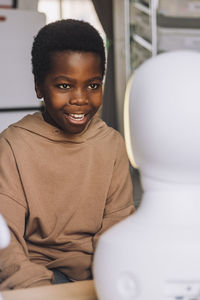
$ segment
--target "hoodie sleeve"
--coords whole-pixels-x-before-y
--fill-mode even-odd
[[[20,177],[12,148],[6,138],[0,137],[0,214],[2,214],[8,224],[11,234],[11,242],[8,247],[0,251],[0,290],[23,288],[44,285],[51,284],[53,273],[43,266],[32,263],[29,259],[27,246],[24,238],[26,218],[28,217],[28,209],[23,188],[23,184]]]
[[[120,135],[118,146],[117,144],[117,153],[112,176],[111,182],[108,193],[104,213],[102,224],[100,231],[95,234],[94,239],[94,247],[96,247],[97,240],[102,233],[113,225],[124,219],[135,211],[133,199],[132,181],[130,175],[129,167],[129,163],[126,150],[124,141]]]

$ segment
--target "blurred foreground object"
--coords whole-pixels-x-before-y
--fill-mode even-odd
[[[10,241],[10,234],[7,226],[2,216],[0,214],[0,249],[4,248],[8,246]]]
[[[199,215],[200,207],[200,53],[189,51],[178,51],[161,54],[148,60],[137,69],[131,78],[126,95],[125,106],[125,131],[127,147],[130,159],[133,165],[139,167],[142,185],[144,191],[141,204],[135,213],[103,234],[98,243],[94,259],[94,278],[98,296],[100,300],[150,300],[172,299],[191,300],[200,300],[200,219]]]
[[[3,291],[2,294],[3,300],[59,300],[97,300],[94,285],[92,280],[86,280],[82,281],[77,281],[72,283],[68,283],[52,285],[48,285],[44,286],[13,290],[7,291]]]

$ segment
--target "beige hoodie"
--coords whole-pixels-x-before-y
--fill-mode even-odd
[[[50,269],[56,268],[64,273],[73,280],[82,280],[90,278],[92,258],[98,236],[105,230],[133,212],[132,184],[129,173],[129,165],[123,140],[119,133],[106,125],[103,121],[95,117],[81,134],[69,135],[49,124],[44,121],[40,112],[27,116],[19,122],[12,125],[0,135],[0,212],[5,218],[11,230],[12,236],[12,244],[7,248],[0,251],[0,290],[30,287],[42,285],[51,284],[53,275]]]

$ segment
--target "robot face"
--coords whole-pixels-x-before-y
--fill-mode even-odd
[[[142,174],[152,178],[180,183],[187,182],[199,182],[200,178],[200,77],[200,53],[189,51],[176,51],[162,54],[148,60],[135,71],[131,84],[129,97],[129,109],[130,139],[132,151],[136,165],[140,168]]]

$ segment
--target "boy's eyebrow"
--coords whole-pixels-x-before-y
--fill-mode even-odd
[[[98,76],[91,78],[87,81],[91,81],[98,80],[102,81],[102,77],[101,76]]]
[[[62,80],[73,81],[75,80],[67,76],[61,76],[63,75],[59,76],[58,76],[53,79],[56,80]]]
[[[63,75],[55,77],[54,81],[55,80],[66,80],[71,82],[75,82],[76,80],[75,79],[68,76],[61,76]],[[97,76],[90,78],[86,81],[90,82],[95,80],[99,80],[102,81],[102,79],[103,81],[102,76]]]

